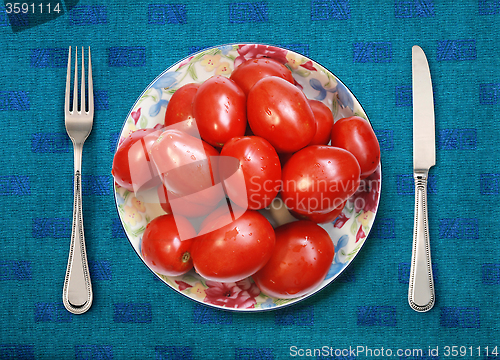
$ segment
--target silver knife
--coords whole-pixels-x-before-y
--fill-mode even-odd
[[[412,80],[413,102],[413,149],[415,192],[415,212],[413,242],[408,298],[409,304],[412,309],[419,312],[429,311],[435,304],[435,294],[430,249],[427,202],[427,182],[429,170],[435,163],[435,123],[433,93],[431,77],[427,59],[425,53],[419,46],[415,45],[412,49]]]

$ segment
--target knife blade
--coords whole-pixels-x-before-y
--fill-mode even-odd
[[[436,160],[435,139],[435,124],[433,90],[431,76],[427,59],[425,54],[421,47],[414,45],[412,49],[412,82],[413,104],[413,155],[415,190],[415,211],[412,256],[408,296],[408,301],[411,308],[416,311],[421,312],[429,311],[434,306],[435,296],[430,247],[428,219],[427,194],[427,188],[428,174],[431,167],[435,165]]]

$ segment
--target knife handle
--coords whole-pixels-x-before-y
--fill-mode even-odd
[[[427,183],[428,171],[419,171],[414,173],[415,185],[415,211],[412,259],[410,273],[408,300],[411,308],[418,312],[424,312],[428,311],[434,306],[435,300],[435,294],[431,258],[428,221],[427,200]]]

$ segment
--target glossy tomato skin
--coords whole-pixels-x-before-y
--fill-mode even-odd
[[[306,97],[301,90],[287,81],[281,78],[273,76],[269,76],[258,81],[249,92],[247,102],[248,122],[254,134],[263,137],[271,143],[278,153],[291,153],[297,151],[310,143],[316,132],[316,124],[313,112]]]
[[[240,168],[236,171],[241,171],[245,180],[246,190],[246,197],[236,189],[232,189],[229,183],[225,186],[229,198],[237,204],[243,207],[248,203],[248,209],[257,210],[267,207],[276,196],[280,190],[281,178],[281,167],[278,155],[270,143],[262,137],[254,136],[245,136],[243,137],[235,137],[225,144],[220,153],[221,156],[230,156],[239,160]]]
[[[167,106],[164,121],[165,126],[171,126],[175,124],[182,123],[182,125],[176,128],[186,132],[191,135],[195,136],[199,133],[194,120],[192,103],[200,84],[194,83],[189,83],[179,88],[172,96]]]
[[[161,130],[151,129],[139,129],[130,134],[119,146],[113,158],[112,170],[112,174],[116,183],[120,186],[132,192],[140,190],[145,190],[158,185],[160,180],[154,165],[151,160],[149,154],[150,149],[161,133]]]
[[[309,213],[305,214],[291,213],[295,218],[303,220],[309,220],[315,223],[320,224],[324,224],[333,222],[342,212],[344,208],[347,200],[339,206],[335,208],[331,211],[327,213]]]
[[[380,150],[379,143],[371,126],[367,120],[357,116],[340,119],[334,124],[331,135],[331,145],[345,149],[352,153],[357,159],[361,169],[361,179],[366,178],[376,170],[380,162]]]
[[[167,215],[162,215],[152,220],[147,226],[142,237],[141,246],[141,253],[144,260],[149,267],[157,273],[169,276],[176,276],[184,274],[193,268],[193,262],[191,256],[191,248],[193,244],[196,233],[189,221],[179,216]],[[178,228],[182,227],[182,233],[187,235],[190,239],[183,240],[179,235]]]
[[[231,74],[230,78],[237,83],[244,92],[248,95],[249,91],[258,80],[268,76],[275,76],[280,77],[293,84],[295,82],[291,72],[286,66],[270,58],[260,58],[256,59],[250,59],[240,64]]]
[[[300,150],[291,157],[283,168],[282,177],[282,191],[281,195],[284,203],[290,210],[302,215],[314,213],[325,214],[332,211],[356,192],[360,183],[360,170],[359,165],[355,157],[345,149],[324,145],[313,145]]]
[[[276,237],[276,244],[271,258],[262,269],[252,276],[256,284],[264,294],[277,298],[296,298],[314,291],[323,281],[329,270],[334,258],[334,248],[331,238],[325,230],[311,221],[300,220],[283,225],[275,229]]]
[[[221,216],[206,223],[204,229],[200,230],[202,234],[198,236],[192,248],[192,254],[195,270],[203,277],[208,280],[223,282],[235,282],[247,278],[263,267],[270,258],[274,248],[275,240],[274,229],[265,217],[256,211],[247,210],[243,215],[226,225],[220,226],[227,223],[227,216]]]
[[[193,112],[201,137],[212,146],[221,147],[234,136],[244,136],[247,124],[246,111],[246,98],[245,94],[237,84],[231,79],[219,75],[210,78],[200,85],[193,101]]]
[[[322,102],[314,99],[309,99],[309,103],[314,114],[315,119],[316,123],[316,132],[314,136],[309,145],[326,145],[330,142],[331,138],[331,134],[334,123],[334,118],[332,113],[328,106]]]
[[[213,210],[222,199],[224,195],[221,187],[213,186],[219,183],[218,174],[213,170],[211,157],[217,157],[220,153],[204,141],[179,130],[168,129],[163,132],[151,148],[151,157],[163,183],[168,190],[167,194],[170,205],[174,211],[177,203],[177,208],[188,208],[191,203],[199,204],[200,208],[205,208],[207,213]]]

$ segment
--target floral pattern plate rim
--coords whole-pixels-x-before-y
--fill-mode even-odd
[[[144,128],[151,128],[163,123],[166,107],[173,93],[179,88],[187,83],[196,82],[200,83],[214,75],[229,76],[233,69],[247,59],[265,57],[279,61],[291,70],[297,86],[301,87],[308,98],[322,101],[331,109],[335,119],[356,115],[368,119],[363,109],[355,97],[341,81],[325,68],[307,57],[293,51],[273,46],[261,44],[230,44],[205,49],[193,54],[170,67],[158,76],[143,92],[131,109],[120,133],[118,145],[133,131]],[[332,282],[343,272],[359,252],[372,228],[380,199],[381,174],[380,165],[376,172],[361,182],[360,188],[348,201],[341,215],[331,223],[321,225],[330,235],[335,248],[335,256],[329,272],[317,290],[307,295],[294,299],[275,299],[262,294],[250,278],[234,283],[222,283],[205,280],[192,270],[184,275],[176,277],[165,276],[155,273],[164,283],[177,292],[199,303],[221,309],[239,311],[260,311],[276,309],[294,304],[315,294]],[[164,212],[158,202],[144,200],[149,198],[148,194],[134,194],[114,184],[114,193],[117,210],[127,238],[139,257],[143,260],[140,251],[140,242],[147,223]],[[273,222],[269,212],[262,210],[261,212]]]

